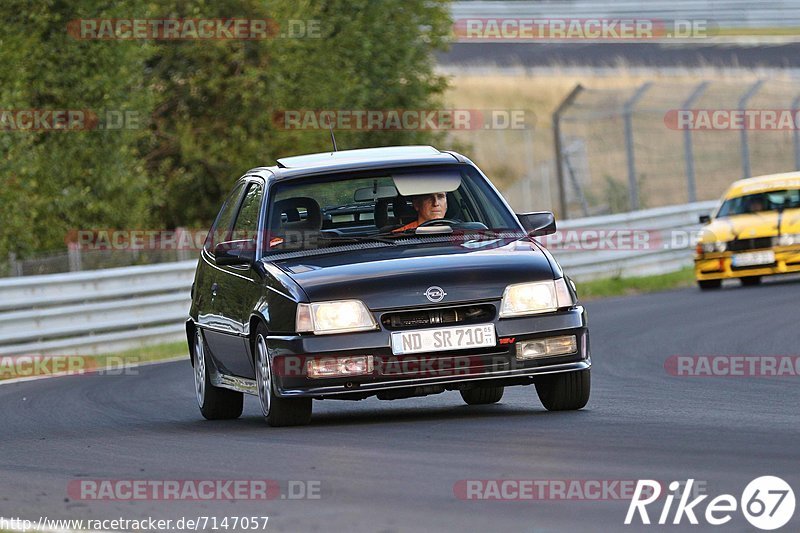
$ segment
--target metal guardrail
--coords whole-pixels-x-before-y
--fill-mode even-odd
[[[4,279],[0,280],[0,356],[26,354],[91,354],[108,353],[138,346],[181,340],[190,301],[189,293],[197,261],[184,261],[173,263]]]
[[[189,292],[197,261],[184,261],[174,263],[5,279],[0,280],[0,356],[28,354],[101,354],[138,346],[181,340],[190,302]],[[686,233],[698,227],[698,215],[710,212],[716,202],[701,202],[693,204],[658,208],[623,214],[571,220],[559,224],[560,236],[575,236],[567,248],[552,245],[551,250],[569,275],[578,281],[594,278],[654,274],[677,270],[692,263],[691,242],[682,239],[678,246],[667,236]],[[599,249],[593,241],[598,232],[607,230],[642,230],[658,244],[637,250]]]
[[[564,250],[555,245],[549,248],[568,275],[577,281],[614,277],[624,277],[653,275],[673,272],[692,264],[693,256],[690,249],[694,244],[693,235],[700,227],[698,220],[700,214],[709,214],[718,203],[716,200],[682,205],[656,208],[621,214],[582,218],[565,221],[558,225],[561,234],[566,234],[563,242],[568,242],[569,232],[574,230],[581,242],[576,246],[568,245]],[[589,230],[604,231],[635,230],[634,234],[645,239],[641,247],[604,248],[594,240],[595,233]]]

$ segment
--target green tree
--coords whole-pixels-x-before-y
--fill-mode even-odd
[[[250,167],[273,164],[277,157],[331,149],[327,130],[285,130],[272,123],[277,111],[304,109],[436,109],[447,82],[434,72],[433,52],[446,45],[450,24],[445,0],[173,0],[155,3],[144,0],[123,0],[114,4],[97,0],[46,0],[33,4],[19,0],[0,3],[4,23],[0,37],[0,109],[50,109],[131,110],[139,113],[139,129],[74,132],[32,132],[0,131],[0,261],[12,250],[24,255],[35,251],[63,249],[65,236],[70,229],[208,226],[231,183]],[[83,18],[132,18],[242,18],[275,20],[281,30],[272,40],[79,40],[67,33],[68,21]],[[435,142],[437,135],[423,131],[351,132],[337,134],[340,148]],[[306,38],[285,34],[305,27]]]
[[[106,227],[139,227],[146,222],[149,184],[145,167],[139,159],[135,146],[141,131],[127,129],[83,131],[17,131],[0,127],[0,259],[12,251],[24,256],[34,251],[64,250],[65,237],[71,229]],[[67,33],[67,22],[82,17],[117,17],[137,5],[132,1],[124,8],[94,1],[66,2],[53,0],[34,3],[11,1],[0,4],[3,22],[0,38],[0,108],[7,110],[91,110],[103,121],[111,113],[127,110],[145,118],[151,105],[142,85],[144,65],[149,49],[140,43],[104,41],[80,41]]]
[[[271,18],[280,29],[274,39],[246,41],[161,42],[148,64],[148,84],[157,99],[150,138],[141,151],[151,175],[163,186],[154,206],[166,225],[208,225],[233,180],[253,166],[274,164],[277,157],[331,149],[327,130],[287,130],[276,126],[272,118],[283,110],[332,109],[429,109],[438,107],[447,81],[434,73],[432,51],[444,47],[450,26],[447,3],[440,1],[418,0],[273,0],[267,3],[251,0],[202,1],[174,3],[171,12],[178,16],[229,17],[232,12],[241,18]],[[424,131],[379,131],[371,132],[340,132],[337,137],[340,148],[347,148],[431,142],[436,136]]]

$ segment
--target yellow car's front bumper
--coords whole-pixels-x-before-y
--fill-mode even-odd
[[[695,256],[695,276],[698,281],[729,279],[756,276],[767,276],[787,273],[800,272],[800,247],[796,246],[771,248],[775,255],[775,262],[771,264],[742,267],[732,267],[732,255],[747,253],[768,251],[769,249],[756,250],[744,252],[722,252],[708,253]]]

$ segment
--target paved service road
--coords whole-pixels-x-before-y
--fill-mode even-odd
[[[494,65],[502,67],[562,67],[577,66],[618,68],[620,64],[636,67],[706,67],[783,68],[795,69],[800,67],[800,43],[761,43],[753,45],[689,43],[535,43],[453,43],[449,51],[437,55],[439,63],[446,66],[461,65]]]
[[[234,422],[202,421],[194,399],[189,361],[144,367],[134,376],[76,376],[0,386],[0,434],[0,516],[35,518],[170,518],[206,516],[270,516],[268,531],[633,531],[664,528],[622,525],[629,501],[463,501],[453,494],[459,480],[523,479],[550,480],[703,480],[707,494],[740,494],[751,478],[771,474],[780,476],[800,491],[799,378],[693,378],[668,376],[663,365],[671,355],[796,355],[800,349],[798,322],[800,281],[777,281],[753,288],[733,287],[708,295],[693,289],[588,302],[594,364],[592,400],[583,412],[546,413],[530,387],[509,388],[500,405],[467,408],[456,393],[400,401],[316,402],[313,421],[309,427],[272,429],[261,421],[254,398],[247,398],[244,417]],[[68,483],[78,479],[152,480],[255,479],[319,481],[320,499],[254,501],[155,501],[117,502],[80,500],[68,493]],[[720,531],[754,531],[739,512]],[[798,531],[800,509],[784,531]],[[657,520],[661,503],[650,515]]]

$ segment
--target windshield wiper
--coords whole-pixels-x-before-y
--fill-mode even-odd
[[[322,236],[321,240],[325,242],[333,243],[354,242],[352,243],[363,242],[380,242],[395,245],[397,244],[394,239],[378,235],[355,235],[349,236],[339,235],[341,236],[329,237]]]
[[[523,231],[505,228],[500,228],[498,229],[484,229],[464,230],[463,234],[474,234],[499,238],[522,238],[527,236],[527,233]]]

